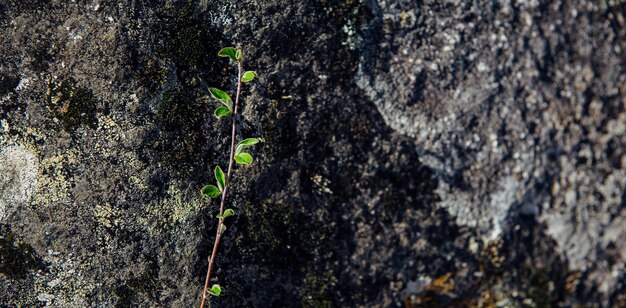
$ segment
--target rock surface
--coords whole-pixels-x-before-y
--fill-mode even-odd
[[[442,205],[454,215],[458,224],[477,228],[490,239],[499,238],[512,215],[531,215],[546,223],[548,235],[553,237],[573,268],[581,270],[591,267],[603,272],[598,278],[600,289],[607,291],[617,278],[613,273],[624,273],[623,263],[614,266],[600,262],[608,246],[626,256],[624,194],[626,183],[626,111],[625,30],[623,11],[611,11],[608,7],[583,1],[502,3],[484,2],[457,4],[450,2],[379,1],[369,4],[376,16],[368,24],[365,37],[378,38],[364,48],[358,85],[366,92],[390,127],[415,139],[421,162],[432,169],[440,180],[438,190]]]
[[[246,66],[261,73],[258,82],[245,87],[240,137],[260,136],[264,143],[254,151],[256,164],[236,171],[230,203],[239,215],[230,222],[218,259],[216,279],[226,290],[225,296],[211,300],[217,307],[424,306],[599,306],[626,306],[626,69],[626,4],[622,1],[302,1],[117,1],[1,0],[0,11],[0,306],[197,306],[215,229],[216,204],[201,197],[197,190],[211,180],[214,165],[226,165],[229,125],[210,116],[215,103],[207,99],[209,85],[232,89],[234,69],[215,55],[222,46],[237,45],[245,49]]]

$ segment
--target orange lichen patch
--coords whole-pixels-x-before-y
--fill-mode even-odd
[[[505,256],[501,255],[500,252],[503,247],[503,240],[496,240],[489,243],[480,254],[481,258],[486,261],[488,266],[494,269],[500,269],[505,260]]]
[[[425,288],[425,291],[432,291],[437,293],[444,294],[450,293],[454,290],[455,286],[454,280],[449,279],[452,275],[449,271],[448,273],[435,279],[432,283]]]
[[[69,101],[66,101],[62,106],[59,111],[61,114],[65,114],[69,111],[70,103]]]
[[[573,295],[576,291],[579,281],[581,275],[581,271],[576,271],[569,273],[567,277],[566,276],[565,287],[566,293],[569,295]]]
[[[404,300],[404,306],[408,308],[427,307],[468,307],[470,303],[463,300],[456,299],[454,294],[452,293],[456,287],[453,279],[451,279],[452,273],[448,272],[446,274],[434,279],[431,283],[424,287],[422,291],[418,294],[407,296]]]
[[[626,307],[626,294],[621,294],[617,296],[616,301],[615,300],[616,306],[614,307]]]
[[[495,308],[496,306],[494,302],[494,297],[491,293],[491,290],[487,290],[483,291],[475,306],[471,306],[473,307],[486,308]]]

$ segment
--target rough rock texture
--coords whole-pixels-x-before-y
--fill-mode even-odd
[[[198,189],[211,180],[213,166],[226,164],[228,124],[209,115],[216,104],[207,99],[207,86],[233,87],[233,68],[215,56],[220,47],[239,44],[246,53],[246,66],[260,72],[259,81],[245,89],[240,136],[261,136],[264,144],[255,150],[256,164],[236,171],[231,205],[240,215],[231,220],[218,259],[216,279],[226,290],[225,296],[212,300],[215,307],[448,306],[625,306],[626,162],[626,4],[622,1],[365,1],[351,0],[285,1],[120,1],[0,0],[0,306],[197,306],[215,226],[216,204],[199,196]]]
[[[438,195],[459,224],[475,227],[493,239],[501,235],[509,217],[513,215],[534,215],[547,224],[547,233],[553,237],[574,269],[595,268],[603,273],[597,278],[606,292],[624,270],[624,263],[608,264],[600,260],[609,247],[623,257],[626,253],[626,210],[623,192],[626,185],[626,89],[624,5],[608,8],[600,2],[578,1],[543,2],[539,1],[458,3],[454,2],[377,1],[369,4],[376,16],[368,25],[365,36],[372,41],[363,48],[359,84],[375,104],[388,125],[397,131],[415,138],[420,160],[435,171],[439,180]]]

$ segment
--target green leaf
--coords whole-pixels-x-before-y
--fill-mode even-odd
[[[220,191],[223,191],[226,185],[224,171],[223,173],[222,169],[218,166],[217,165],[214,171],[215,177],[217,181],[218,187]]]
[[[230,209],[226,209],[222,215],[218,215],[215,217],[220,218],[227,218],[227,217],[235,215],[235,214],[234,210]]]
[[[201,189],[201,193],[211,198],[217,198],[219,195],[220,197],[221,192],[218,187],[217,187],[213,185],[206,185]]]
[[[223,57],[228,57],[234,61],[237,61],[237,50],[233,47],[224,47],[226,48],[222,48],[218,53],[218,56]]]
[[[253,163],[253,157],[248,153],[244,153],[241,153],[235,156],[235,161],[238,163],[236,164],[245,165],[249,165]]]
[[[215,99],[222,100],[231,100],[230,96],[225,92],[217,88],[211,87],[210,86],[209,90],[211,94]]]
[[[208,291],[211,295],[216,296],[220,296],[222,289],[218,284],[214,284]]]
[[[238,141],[238,145],[242,145],[251,146],[256,144],[260,141],[259,140],[258,138],[247,138],[243,140],[239,142]]]
[[[257,75],[258,74],[254,71],[247,71],[243,74],[242,78],[242,82],[249,82],[253,80]]]
[[[238,49],[239,50],[236,50],[235,56],[235,60],[237,61],[241,60],[243,56],[243,52],[242,51]]]
[[[239,142],[236,147],[235,153],[236,155],[240,153],[244,150],[258,143],[259,143],[259,139],[255,138],[248,138]]]
[[[210,93],[213,98],[218,100],[227,107],[229,111],[232,111],[232,100],[228,94],[220,89],[211,87],[209,90]]]
[[[218,118],[230,116],[232,114],[230,110],[226,107],[222,106],[217,108],[216,108],[214,112],[214,115]]]

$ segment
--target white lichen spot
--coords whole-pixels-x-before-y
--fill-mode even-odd
[[[21,91],[27,88],[31,83],[31,79],[29,78],[21,78],[16,88],[17,91]]]
[[[477,66],[477,70],[480,72],[485,72],[489,70],[489,66],[482,62],[479,62]]]
[[[19,145],[8,146],[0,145],[0,173],[1,175],[0,180],[0,221],[2,221],[20,207],[26,206],[30,200],[37,184],[37,173],[38,163],[36,155],[23,146]]]
[[[333,193],[328,186],[329,186],[330,182],[330,180],[324,178],[320,175],[314,175],[311,179],[321,192],[331,194]]]
[[[8,132],[10,129],[10,125],[6,119],[2,119],[0,122],[0,131],[4,132]]]

